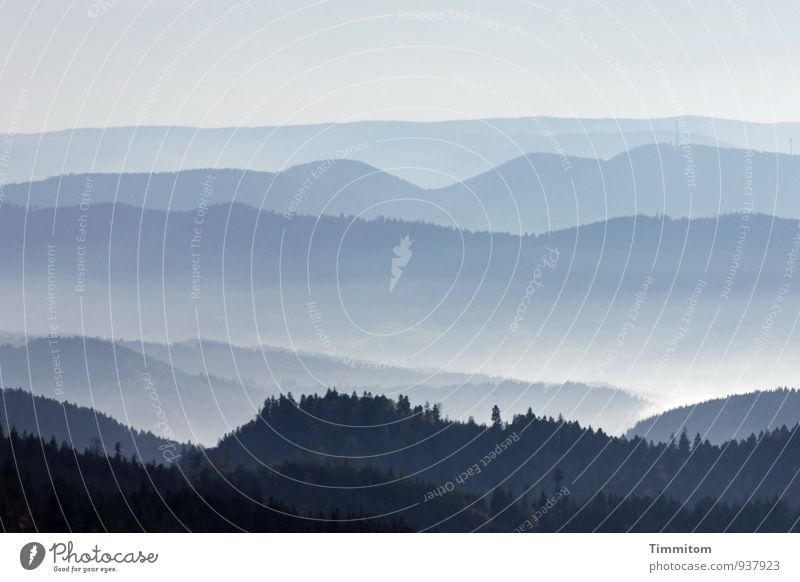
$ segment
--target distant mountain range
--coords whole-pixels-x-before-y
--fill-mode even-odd
[[[187,127],[148,127],[86,128],[35,134],[15,134],[12,162],[7,179],[18,183],[66,174],[166,172],[202,168],[240,168],[273,172],[315,160],[345,158],[366,163],[425,187],[439,187],[468,178],[523,155],[538,153],[601,159],[607,159],[641,145],[674,144],[679,129],[678,139],[692,144],[786,153],[789,139],[800,134],[799,123],[765,124],[701,117],[650,119],[608,119],[528,117],[419,123],[382,121],[272,127],[202,129]]]
[[[685,430],[689,438],[693,439],[697,434],[713,443],[720,443],[734,439],[744,439],[764,431],[769,431],[783,427],[794,428],[800,421],[800,392],[794,389],[779,389],[768,391],[760,391],[743,394],[736,394],[691,405],[675,408],[639,421],[627,433],[630,438],[637,436],[658,442],[668,442],[673,436],[677,437]]]
[[[662,145],[641,146],[604,161],[542,153],[518,157],[458,183],[427,190],[362,162],[344,159],[316,161],[277,173],[231,170],[197,170],[174,173],[66,175],[37,182],[6,185],[4,189],[5,203],[39,208],[97,204],[113,202],[151,209],[202,212],[210,204],[240,203],[293,218],[299,215],[372,218],[379,216],[408,221],[420,221],[467,230],[519,233],[540,233],[635,215],[682,217],[711,217],[729,213],[750,212],[800,219],[800,157],[697,145],[685,151]]]
[[[721,385],[728,392],[742,392],[757,386],[790,384],[796,373],[782,351],[796,348],[792,314],[800,310],[797,293],[786,291],[786,272],[800,248],[798,221],[747,213],[692,221],[636,216],[531,237],[465,232],[425,224],[383,220],[364,221],[341,217],[286,217],[240,205],[210,206],[197,226],[195,212],[170,212],[97,204],[84,211],[76,207],[30,211],[7,204],[0,210],[0,265],[6,329],[47,335],[53,315],[58,333],[128,338],[163,344],[199,337],[242,345],[269,345],[341,359],[374,362],[380,367],[451,370],[544,383],[562,383],[566,378],[594,385],[599,381],[652,394],[660,401],[720,396]],[[408,235],[413,254],[394,290],[390,289],[393,249]],[[85,218],[87,241],[82,251],[77,237]],[[769,315],[778,295],[783,309],[775,318]],[[760,331],[768,318],[769,333]]]

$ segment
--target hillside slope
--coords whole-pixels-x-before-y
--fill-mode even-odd
[[[738,394],[671,409],[640,421],[627,432],[629,437],[637,436],[656,441],[668,441],[672,435],[679,435],[684,429],[692,437],[697,434],[714,443],[720,443],[734,439],[746,439],[752,434],[769,431],[785,426],[790,428],[800,422],[800,393],[795,389],[784,389]]]

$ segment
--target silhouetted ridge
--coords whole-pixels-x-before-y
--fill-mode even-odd
[[[729,446],[730,454],[704,441],[691,444],[684,434],[677,443],[650,445],[639,439],[617,439],[589,430],[586,442],[568,442],[584,431],[575,423],[535,417],[531,412],[504,423],[501,411],[494,406],[492,426],[448,421],[435,406],[413,405],[403,396],[396,401],[382,396],[341,394],[332,390],[323,396],[269,398],[258,418],[225,438],[215,450],[188,450],[178,464],[146,464],[99,450],[75,451],[66,445],[0,429],[0,522],[6,531],[527,531],[789,531],[797,529],[796,489],[784,497],[767,491],[781,486],[798,461],[792,432],[782,429]],[[337,423],[358,423],[360,428],[336,427],[336,431],[319,429],[306,440],[324,439],[332,451],[376,450],[375,429],[381,435],[378,444],[391,444],[397,427],[406,425],[405,436],[428,437],[423,445],[413,445],[399,457],[351,458],[319,455],[309,450],[284,459],[285,451],[272,451],[275,462],[243,464],[233,457],[235,439],[269,441],[265,435],[293,420],[293,439],[310,426],[310,412]],[[681,503],[679,488],[664,487],[665,480],[683,481],[708,468],[713,460],[725,467],[739,463],[744,479],[734,483],[734,493],[721,500],[706,493],[687,504]],[[617,491],[617,486],[627,487],[625,480],[588,491],[576,464],[593,455],[599,465],[626,459],[619,471],[632,480],[643,463],[654,462],[653,490]],[[767,467],[776,448],[785,446],[788,457],[774,475]],[[444,459],[430,463],[443,452],[441,439],[449,439],[448,448],[466,437],[461,449],[446,450],[457,463]],[[747,488],[762,477],[772,485],[747,498]],[[417,460],[428,462],[429,468],[410,475]],[[525,481],[507,477],[518,467]],[[370,431],[356,439],[353,431]],[[725,475],[711,474],[715,483]],[[751,452],[753,462],[741,462]],[[687,462],[686,474],[678,467]],[[598,477],[595,470],[585,481]]]
[[[47,441],[54,439],[59,443],[64,443],[79,451],[90,449],[111,454],[119,444],[121,456],[131,459],[135,456],[144,461],[164,462],[167,457],[174,458],[183,454],[186,445],[158,437],[151,432],[128,427],[102,412],[68,402],[61,402],[19,389],[0,389],[0,424],[13,429],[24,435],[29,434]]]
[[[215,449],[208,451],[213,459],[224,459],[229,466],[258,467],[295,459],[319,463],[344,462],[361,467],[372,467],[432,483],[447,483],[489,455],[490,463],[455,489],[483,496],[507,477],[504,485],[517,493],[530,486],[537,493],[557,466],[567,477],[573,500],[582,501],[601,491],[608,495],[658,496],[695,503],[704,497],[721,497],[725,500],[766,499],[779,495],[796,506],[800,501],[800,484],[793,478],[800,465],[800,439],[795,438],[795,431],[783,427],[743,441],[715,445],[701,439],[692,443],[685,435],[671,442],[653,444],[638,437],[618,438],[559,419],[538,417],[530,410],[503,423],[500,410],[495,411],[493,425],[448,420],[438,405],[412,405],[404,396],[396,400],[370,394],[341,394],[332,390],[322,396],[304,396],[297,400],[290,395],[267,399],[258,417],[223,438]]]
[[[800,393],[795,389],[782,388],[777,390],[752,392],[708,400],[697,404],[678,407],[639,421],[627,434],[631,437],[637,435],[655,441],[665,441],[684,430],[690,435],[700,434],[703,439],[707,439],[714,443],[720,443],[733,439],[745,439],[754,434],[782,427],[794,427],[800,420]]]

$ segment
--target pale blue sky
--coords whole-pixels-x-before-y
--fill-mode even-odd
[[[547,2],[504,1],[499,8],[487,2],[462,0],[390,2],[383,0],[321,2],[283,1],[229,3],[173,0],[9,0],[0,6],[0,130],[29,132],[88,126],[173,124],[206,126],[264,125],[369,119],[423,120],[536,114],[574,117],[657,117],[688,113],[761,121],[800,120],[800,75],[794,66],[800,47],[796,28],[800,18],[800,3],[787,1]]]

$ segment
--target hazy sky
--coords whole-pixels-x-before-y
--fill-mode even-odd
[[[200,126],[266,125],[366,119],[426,120],[534,114],[559,116],[638,117],[696,114],[762,121],[800,120],[800,76],[793,63],[800,54],[800,2],[781,1],[557,2],[437,0],[394,2],[376,0],[219,2],[168,0],[8,0],[0,8],[0,131],[35,131],[87,126],[174,124]]]

